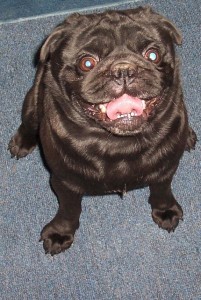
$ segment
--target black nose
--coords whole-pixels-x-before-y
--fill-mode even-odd
[[[133,64],[126,62],[118,62],[120,63],[113,64],[111,68],[111,75],[114,81],[119,85],[130,85],[134,80],[136,76],[137,72],[137,67]]]

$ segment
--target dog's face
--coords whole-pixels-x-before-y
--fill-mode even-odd
[[[41,51],[41,62],[49,62],[51,72],[62,91],[81,114],[85,114],[105,129],[117,135],[132,135],[142,130],[154,116],[157,108],[163,109],[166,100],[165,93],[173,85],[175,68],[175,62],[174,43],[181,44],[181,37],[178,31],[169,21],[147,8],[137,8],[139,9],[120,12],[108,12],[103,14],[83,16],[76,14],[72,16],[63,24],[55,30],[45,43]]]

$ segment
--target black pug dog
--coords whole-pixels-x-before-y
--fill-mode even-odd
[[[171,190],[171,182],[184,151],[194,149],[197,134],[189,127],[186,109],[183,101],[182,90],[179,75],[179,63],[175,55],[174,44],[180,45],[182,41],[180,33],[170,21],[148,8],[140,7],[136,9],[121,11],[108,11],[103,13],[85,15],[73,14],[53,31],[41,48],[37,72],[33,86],[26,96],[22,113],[22,123],[9,144],[9,149],[13,157],[21,158],[32,152],[39,140],[41,144],[45,159],[51,174],[51,185],[59,199],[59,209],[52,221],[43,228],[41,235],[45,251],[53,255],[61,252],[70,247],[73,241],[75,232],[78,227],[81,210],[81,201],[83,194],[98,195],[109,193],[124,193],[135,188],[149,186],[150,190],[149,202],[151,206],[153,220],[162,228],[169,232],[174,231],[183,215],[181,206],[177,203]]]

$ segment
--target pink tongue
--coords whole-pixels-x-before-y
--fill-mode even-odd
[[[113,100],[107,104],[107,115],[109,119],[113,120],[117,119],[120,115],[127,114],[134,112],[136,114],[135,115],[139,116],[142,114],[143,110],[143,105],[142,100],[136,97],[132,97],[126,94],[125,94],[120,97],[114,100]]]

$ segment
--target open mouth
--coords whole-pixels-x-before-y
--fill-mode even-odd
[[[110,131],[117,134],[129,135],[136,131],[140,126],[145,121],[154,113],[154,110],[158,103],[161,97],[159,96],[149,99],[139,99],[141,98],[131,96],[127,94],[124,94],[120,97],[116,98],[111,101],[106,103],[92,104],[88,103],[84,105],[84,109],[88,116],[92,118],[101,124],[105,128]]]

